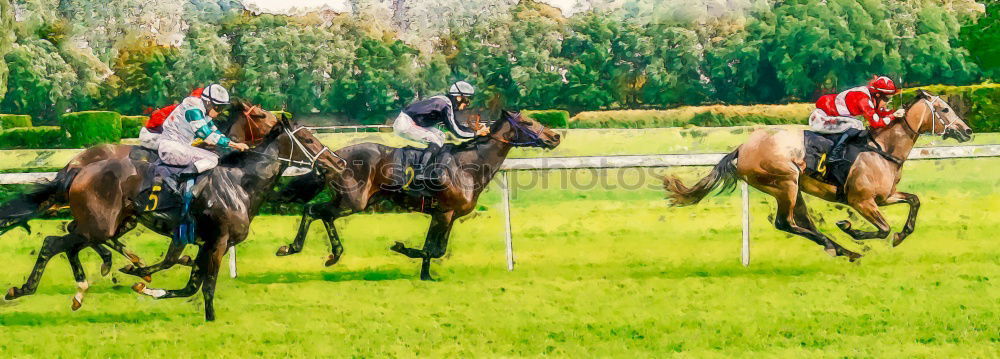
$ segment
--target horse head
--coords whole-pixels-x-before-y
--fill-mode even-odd
[[[229,136],[233,141],[244,143],[252,147],[261,144],[266,136],[278,123],[278,119],[273,114],[247,102],[242,100],[235,100],[229,110],[229,119],[228,123],[222,126],[229,126]]]
[[[537,121],[529,117],[523,116],[518,112],[503,110],[501,114],[502,119],[494,122],[491,128],[491,136],[501,142],[520,147],[539,147],[547,149],[554,149],[561,143],[561,137],[558,133],[547,128]]]
[[[939,96],[930,93],[924,90],[918,90],[915,98],[906,108],[906,115],[903,122],[915,133],[929,133],[942,136],[943,139],[953,138],[960,142],[966,142],[972,139],[973,131],[948,103]]]

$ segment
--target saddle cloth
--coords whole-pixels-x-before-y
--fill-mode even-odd
[[[806,170],[806,174],[822,182],[836,186],[838,199],[845,199],[844,185],[851,169],[859,154],[870,150],[868,143],[869,136],[855,136],[847,140],[845,144],[844,161],[837,163],[830,163],[829,158],[834,145],[841,137],[843,133],[824,134],[811,131],[804,131],[804,139]],[[847,131],[858,131],[851,129]]]
[[[147,165],[136,167],[145,173],[139,194],[133,200],[140,212],[163,212],[163,214],[178,215],[183,204],[181,183],[177,179],[179,174],[185,168],[167,164],[161,161],[155,151],[135,145],[128,156],[132,161],[143,162]]]
[[[393,150],[391,157],[390,168],[388,172],[390,181],[384,189],[389,191],[400,192],[410,195],[420,197],[431,196],[439,185],[418,180],[418,174],[429,170],[437,172],[433,174],[425,174],[424,178],[438,177],[443,173],[436,167],[448,158],[452,144],[445,144],[431,161],[426,168],[422,168],[426,148],[404,147]]]

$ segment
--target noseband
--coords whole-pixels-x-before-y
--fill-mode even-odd
[[[932,122],[931,134],[942,136],[950,129],[955,129],[958,121],[954,121],[945,122],[945,117],[939,113],[937,109],[933,106],[939,101],[947,105],[939,96],[931,96],[929,100],[926,96],[922,100],[931,112]],[[907,128],[912,132],[919,135],[918,131],[921,127],[924,120],[922,116],[920,124],[914,130],[907,121],[903,121]],[[936,131],[936,127],[939,122],[942,123],[942,129],[940,133]]]

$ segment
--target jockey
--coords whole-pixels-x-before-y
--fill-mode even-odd
[[[843,133],[831,151],[830,162],[843,161],[844,149],[843,144],[850,138],[865,134],[865,125],[854,116],[863,116],[871,128],[884,128],[897,118],[901,118],[904,114],[902,109],[896,111],[886,108],[892,96],[899,92],[892,80],[885,76],[876,76],[866,85],[849,89],[837,94],[828,94],[820,97],[816,104],[817,109],[812,112],[809,121],[811,127],[814,132],[828,134]]]
[[[158,143],[158,153],[162,161],[170,165],[179,166],[188,166],[180,175],[185,176],[193,176],[213,168],[218,164],[219,157],[214,152],[191,146],[196,137],[202,139],[206,143],[222,148],[229,148],[241,151],[249,149],[246,144],[233,142],[218,130],[212,121],[229,103],[229,94],[225,88],[217,84],[206,86],[200,97],[186,97],[167,117],[163,123],[162,130]]]
[[[454,110],[465,110],[470,103],[475,90],[472,85],[464,81],[459,81],[452,84],[446,97],[442,95],[436,96],[411,104],[402,110],[393,123],[394,133],[403,138],[428,145],[422,160],[422,168],[426,168],[434,154],[442,147],[446,138],[444,133],[435,126],[442,124],[457,136],[461,138],[472,138],[477,135],[484,136],[489,133],[488,127],[475,131],[455,120]],[[416,179],[427,179],[421,170]]]
[[[178,105],[175,103],[159,109],[151,113],[149,118],[140,131],[139,138],[141,146],[156,151],[158,148],[158,142],[162,129],[163,123],[170,114]],[[196,88],[188,97],[200,97],[204,89],[202,88]]]

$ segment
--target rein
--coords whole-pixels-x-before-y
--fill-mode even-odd
[[[532,131],[523,125],[514,120],[514,116],[507,116],[506,120],[514,128],[515,138],[519,137],[520,134],[526,136],[531,140],[523,142],[516,142],[502,138],[491,133],[489,137],[497,140],[503,143],[515,146],[519,146],[544,147],[542,140],[536,132]],[[521,114],[518,114],[517,118],[520,118]]]

